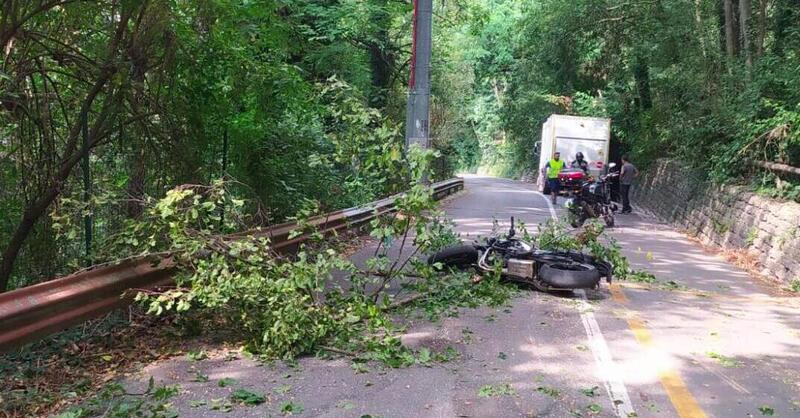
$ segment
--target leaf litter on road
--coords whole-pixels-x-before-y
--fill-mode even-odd
[[[544,394],[553,398],[558,398],[562,395],[558,389],[548,386],[539,386],[536,390],[540,393]]]
[[[491,384],[482,386],[478,392],[478,397],[489,397],[512,396],[516,396],[517,392],[511,385],[510,383],[502,383],[504,384],[491,385]]]
[[[356,406],[355,405],[354,403],[346,400],[341,400],[343,401],[339,401],[336,405],[336,407],[341,409],[348,410],[352,409]]]
[[[265,395],[247,390],[248,389],[236,389],[231,395],[232,400],[248,406],[253,406],[258,405],[266,401]]]
[[[236,384],[237,382],[235,379],[226,377],[221,379],[217,382],[217,383],[219,387],[226,387],[231,386]]]
[[[281,385],[273,389],[275,393],[280,394],[285,394],[289,392],[292,388],[292,385]]]
[[[592,397],[597,396],[597,391],[599,390],[599,386],[594,386],[591,388],[587,388],[581,389],[581,391],[585,396]]]
[[[301,414],[304,410],[304,407],[300,404],[289,401],[282,404],[279,410],[285,415]]]
[[[714,359],[718,363],[724,367],[729,368],[734,368],[741,367],[742,363],[735,359],[712,351],[706,353],[709,358]]]
[[[767,405],[764,405],[758,408],[758,409],[760,413],[764,416],[773,416],[775,412],[773,408]]]
[[[194,362],[204,360],[208,358],[208,353],[204,350],[190,350],[187,354],[187,359]]]
[[[194,376],[191,381],[194,382],[207,382],[210,380],[209,379],[208,375],[203,374],[202,372],[196,371]]]

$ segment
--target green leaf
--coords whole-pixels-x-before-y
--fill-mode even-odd
[[[200,361],[208,358],[208,354],[203,350],[192,350],[187,353],[187,359],[190,361]]]
[[[280,411],[285,414],[297,414],[302,413],[304,409],[302,405],[297,403],[289,402],[284,402],[280,407]]]
[[[429,365],[431,361],[431,353],[429,349],[424,347],[418,351],[417,356],[417,361],[421,364],[425,365]]]
[[[600,405],[596,404],[591,404],[586,407],[586,409],[589,411],[595,414],[600,414],[598,413],[602,412],[602,408]]]
[[[552,387],[546,386],[539,386],[538,388],[537,386],[537,391],[553,398],[559,398],[561,394],[560,395],[560,391]]]
[[[728,368],[732,368],[741,367],[742,363],[733,358],[725,356],[721,354],[711,351],[707,352],[707,356],[715,360],[724,367]]]
[[[517,393],[509,383],[502,383],[504,384],[492,385],[485,385],[480,388],[478,392],[478,397],[489,397],[512,396],[516,396]]]
[[[206,375],[198,371],[194,373],[196,374],[192,380],[194,382],[207,382],[210,380],[209,379],[208,375]]]
[[[241,403],[245,405],[251,406],[258,405],[266,401],[266,397],[262,394],[257,393],[244,389],[237,389],[231,394],[231,398],[233,401]]]
[[[274,389],[275,393],[280,394],[285,394],[289,392],[292,388],[292,385],[280,385]]]
[[[175,396],[180,392],[180,385],[168,385],[166,386],[160,386],[156,388],[152,395],[153,399],[157,401],[163,401]]]

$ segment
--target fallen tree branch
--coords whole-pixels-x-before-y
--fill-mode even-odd
[[[796,175],[800,175],[800,168],[791,166],[786,164],[778,163],[756,160],[751,160],[748,162],[752,165],[770,170],[783,172]]]
[[[422,294],[416,294],[402,300],[392,302],[386,309],[389,310],[395,309],[409,304],[422,298],[426,295]]]
[[[327,351],[348,356],[353,357],[357,357],[357,354],[355,353],[329,346],[324,345],[320,345],[316,347],[324,351]]]

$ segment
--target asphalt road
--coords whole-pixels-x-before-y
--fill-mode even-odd
[[[182,416],[264,417],[281,415],[281,406],[290,401],[304,410],[293,416],[314,417],[491,417],[568,417],[572,416],[629,417],[695,417],[800,416],[800,302],[776,293],[720,258],[688,242],[684,236],[651,219],[637,215],[622,215],[612,233],[637,267],[646,268],[658,276],[663,285],[617,284],[586,295],[553,295],[525,290],[506,307],[461,310],[457,316],[434,323],[423,320],[411,321],[402,340],[411,346],[439,348],[451,346],[461,354],[456,360],[431,367],[418,366],[402,369],[387,369],[372,365],[367,373],[354,372],[349,361],[303,358],[295,368],[280,364],[268,366],[243,358],[224,360],[224,348],[202,362],[190,362],[181,357],[152,364],[127,382],[130,387],[143,386],[150,375],[163,384],[181,384],[181,394],[172,401]],[[495,219],[505,228],[511,215],[532,226],[559,214],[530,184],[486,177],[467,177],[466,191],[443,204],[465,239],[490,233]],[[257,407],[235,406],[231,412],[213,411],[206,405],[192,408],[192,402],[226,398],[238,387],[268,394],[268,402]],[[490,384],[505,395],[485,397],[478,394]],[[210,382],[192,382],[196,370],[209,376]],[[218,380],[233,377],[237,384],[220,388]]]

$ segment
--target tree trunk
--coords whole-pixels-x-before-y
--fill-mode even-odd
[[[726,54],[731,61],[737,56],[736,44],[736,27],[735,16],[733,8],[732,0],[724,0],[724,17]]]
[[[44,215],[49,207],[60,194],[63,187],[75,167],[82,159],[99,141],[99,135],[105,123],[111,108],[111,104],[104,104],[104,109],[98,116],[91,132],[89,143],[86,147],[77,148],[77,139],[80,134],[81,128],[80,120],[88,113],[92,103],[102,89],[111,78],[111,73],[104,71],[104,76],[97,82],[85,101],[81,111],[81,116],[77,118],[68,142],[73,145],[70,152],[65,159],[48,188],[26,207],[13,235],[2,254],[2,263],[0,263],[0,292],[6,291],[14,267],[14,263],[25,241],[38,220]]]
[[[702,0],[695,0],[695,20],[697,35],[703,57],[706,58],[707,56],[707,50],[705,38],[705,32],[702,17]]]
[[[132,219],[137,219],[142,216],[144,208],[145,182],[146,173],[144,145],[141,145],[141,150],[135,150],[129,166],[130,174],[130,178],[127,187],[127,201],[126,208],[127,216]]]
[[[758,0],[758,7],[757,26],[755,44],[755,52],[757,58],[763,56],[767,27],[767,12],[768,0]]]
[[[753,60],[751,47],[750,24],[750,20],[752,12],[752,7],[751,0],[739,0],[739,7],[740,17],[739,24],[741,43],[741,47],[745,57],[745,63],[748,70],[752,69]]]
[[[372,84],[374,91],[371,97],[371,106],[378,108],[382,108],[386,106],[388,96],[392,79],[392,72],[395,66],[393,54],[390,49],[391,41],[389,30],[391,26],[391,15],[387,8],[386,0],[378,0],[371,17],[377,30],[372,41],[368,43],[367,51],[369,55],[372,77]]]
[[[638,57],[634,64],[633,73],[639,98],[639,106],[642,111],[646,111],[652,108],[652,102],[649,75],[649,69],[647,59],[643,57]]]
[[[11,238],[2,253],[2,262],[0,262],[0,292],[6,290],[14,269],[14,264],[24,243],[38,220],[45,215],[49,207],[61,193],[74,168],[101,140],[111,112],[115,106],[115,101],[122,98],[110,94],[106,95],[102,107],[95,116],[87,144],[79,147],[79,139],[81,135],[81,119],[89,115],[93,104],[107,86],[117,72],[117,63],[119,55],[119,46],[125,34],[132,10],[127,10],[121,13],[113,37],[109,40],[107,62],[100,70],[96,80],[87,94],[81,105],[78,118],[74,119],[68,135],[62,161],[53,177],[38,195],[27,205],[19,222]]]

